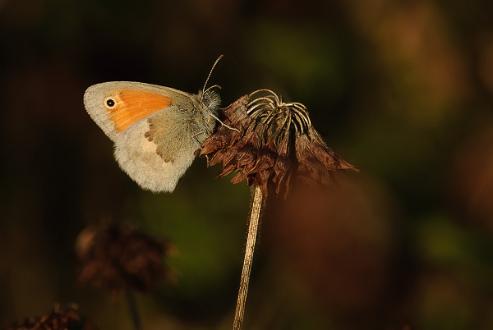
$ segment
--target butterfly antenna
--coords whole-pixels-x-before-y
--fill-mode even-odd
[[[202,98],[206,90],[206,87],[213,72],[216,66],[223,57],[224,55],[221,54],[215,61],[211,68],[203,86],[202,91]]]
[[[205,94],[206,91],[216,88],[220,89],[222,88],[218,85],[214,85],[208,88],[206,88],[210,78],[216,66],[219,62],[219,61],[225,56],[221,54],[215,61],[211,68],[203,86],[201,96],[203,98]],[[207,113],[223,126],[231,130],[235,131],[240,132],[239,130],[226,124],[210,111]]]

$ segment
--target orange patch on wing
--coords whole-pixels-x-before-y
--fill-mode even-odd
[[[152,92],[140,90],[123,90],[118,93],[118,97],[115,108],[109,109],[110,117],[114,124],[117,131],[119,132],[123,131],[138,121],[156,112],[168,107],[172,104],[172,99],[167,96]]]

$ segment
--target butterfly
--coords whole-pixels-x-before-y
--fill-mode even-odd
[[[222,56],[215,61],[202,88],[197,94],[192,94],[168,87],[137,82],[123,81],[104,82],[90,86],[84,93],[84,106],[89,115],[103,131],[114,143],[114,155],[120,167],[142,188],[155,192],[172,192],[180,179],[194,160],[196,152],[204,141],[213,131],[217,121],[221,122],[217,116],[219,110],[220,98],[217,85],[206,88],[212,72]]]

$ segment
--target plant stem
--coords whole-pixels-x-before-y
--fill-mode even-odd
[[[136,298],[134,292],[130,289],[126,289],[126,298],[128,306],[128,308],[133,327],[134,330],[140,330],[142,329],[141,324],[141,322],[138,310]]]
[[[240,330],[243,323],[245,307],[248,291],[249,282],[253,259],[258,228],[263,202],[261,187],[256,185],[253,189],[253,198],[251,208],[250,218],[247,239],[244,259],[240,282],[233,325],[233,330]]]

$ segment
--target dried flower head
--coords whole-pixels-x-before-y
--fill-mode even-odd
[[[300,103],[286,103],[276,94],[270,90],[263,89],[254,92],[237,100],[224,110],[224,124],[203,143],[201,154],[208,158],[208,165],[222,164],[223,168],[221,177],[234,172],[233,183],[238,183],[246,180],[251,185],[259,185],[265,194],[272,190],[277,194],[288,192],[293,178],[302,179],[323,184],[327,184],[333,173],[338,170],[356,170],[353,166],[336,155],[324,142],[318,133],[313,127],[306,107]]]
[[[7,329],[10,330],[93,330],[97,328],[90,322],[81,318],[79,314],[78,306],[72,305],[66,307],[62,307],[59,305],[55,305],[52,311],[48,314],[32,318],[28,318],[21,322],[15,324]]]
[[[168,245],[155,239],[128,226],[118,225],[111,225],[100,229],[89,227],[81,232],[77,240],[77,253],[82,263],[82,269],[79,275],[79,280],[84,283],[90,283],[97,287],[109,289],[115,291],[122,289],[132,289],[144,292],[156,286],[166,273],[164,263],[164,258],[168,251]]]

